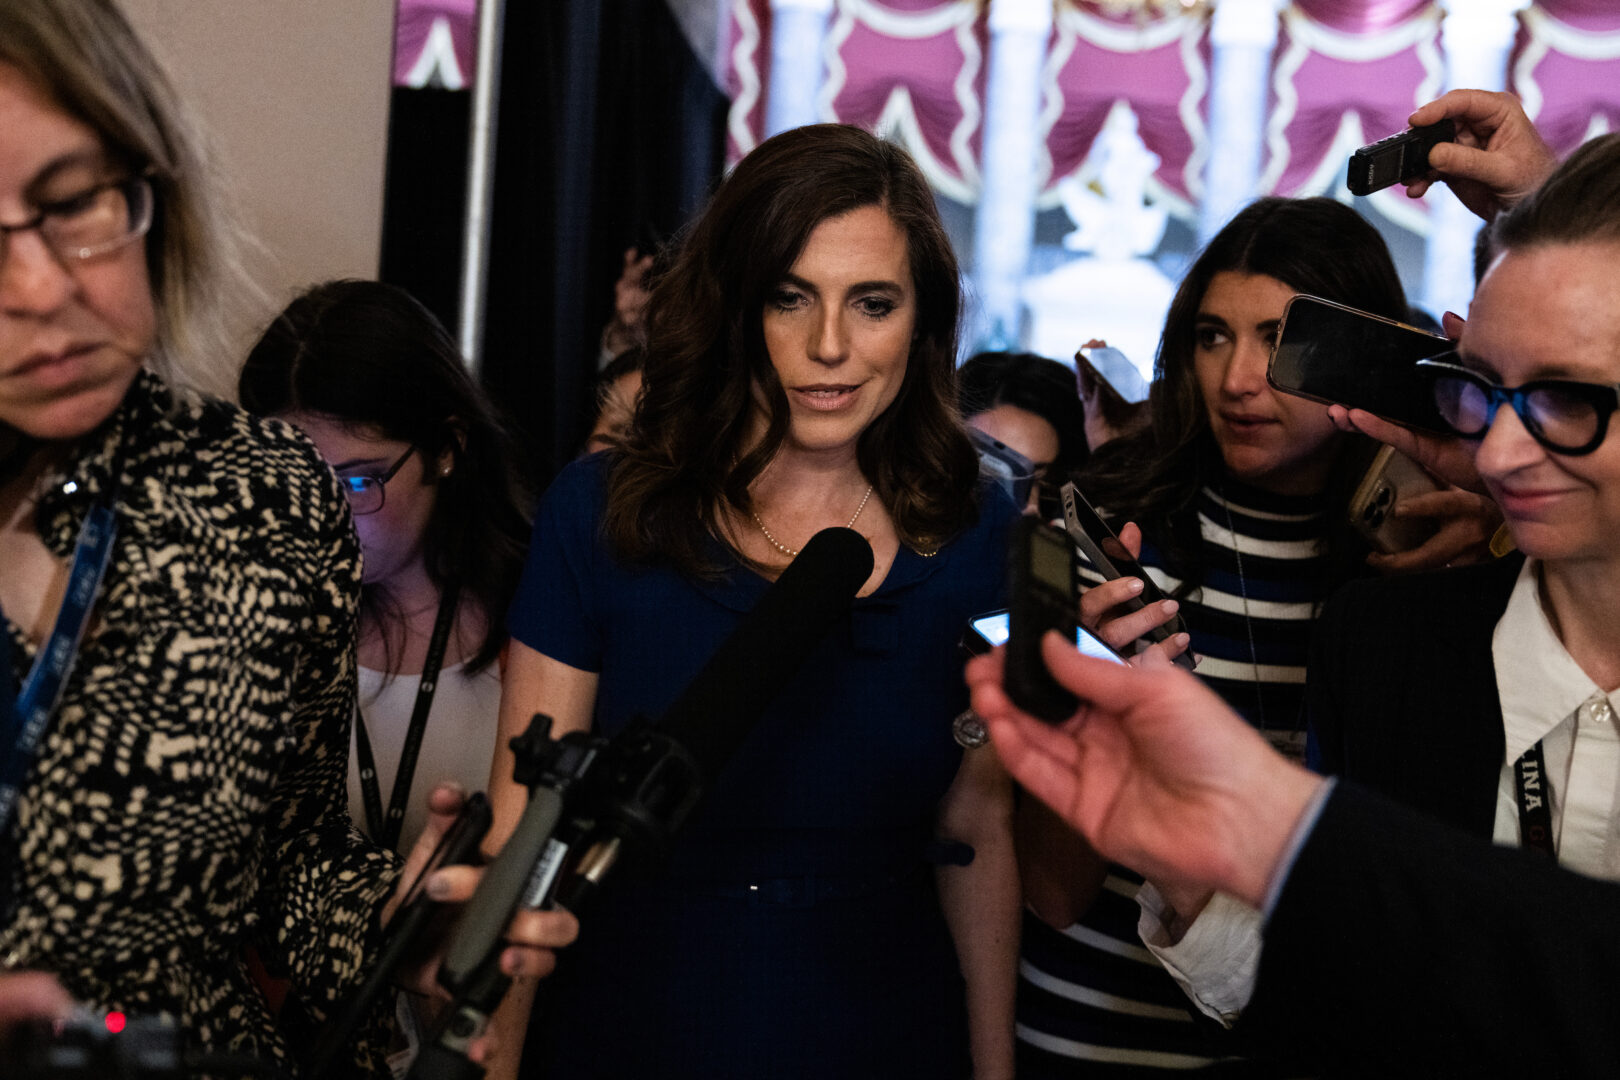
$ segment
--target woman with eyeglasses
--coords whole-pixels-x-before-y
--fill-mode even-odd
[[[96,1008],[174,1022],[188,1051],[217,1052],[209,1070],[293,1073],[302,1047],[288,1031],[320,1028],[368,973],[399,892],[401,861],[351,828],[343,791],[354,697],[354,639],[361,561],[348,506],[318,452],[298,431],[207,395],[229,391],[232,347],[224,316],[234,295],[231,221],[220,211],[211,171],[168,80],[110,0],[8,0],[0,6],[0,609],[0,997],[52,976],[73,998]],[[339,1050],[344,1076],[383,1073],[383,1034],[369,1023]],[[250,954],[290,980],[294,992],[275,1016],[253,976]],[[459,801],[438,791],[427,844]],[[514,970],[542,971],[547,957],[519,949]],[[465,898],[465,874],[449,892]]]
[[[1608,134],[1582,146],[1536,192],[1496,219],[1491,236],[1496,256],[1477,291],[1453,353],[1422,362],[1442,417],[1458,437],[1447,441],[1400,430],[1357,411],[1339,419],[1399,445],[1443,475],[1481,487],[1500,507],[1519,554],[1487,565],[1401,580],[1360,583],[1330,605],[1312,672],[1311,715],[1325,770],[1373,786],[1498,843],[1531,848],[1589,876],[1620,880],[1620,727],[1620,455],[1614,419],[1620,393],[1620,136]],[[1479,109],[1502,95],[1479,95]]]
[[[349,775],[350,813],[372,839],[401,852],[409,851],[426,820],[425,797],[436,782],[449,779],[472,791],[484,787],[495,743],[506,610],[521,572],[528,539],[527,496],[512,438],[439,320],[406,292],[381,282],[346,280],[317,285],[294,300],[267,328],[249,354],[239,380],[240,402],[253,413],[287,419],[311,438],[337,476],[351,508],[364,557],[359,630],[359,708]]]

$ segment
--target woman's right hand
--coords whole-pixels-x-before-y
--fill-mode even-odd
[[[524,911],[517,912],[507,930],[508,945],[500,956],[501,971],[510,976],[545,976],[556,964],[554,950],[570,944],[578,934],[578,922],[566,911]],[[437,844],[456,819],[467,796],[459,786],[442,782],[429,795],[429,820],[406,861],[396,896],[384,910],[385,925],[423,867],[427,864]],[[484,874],[481,867],[449,866],[438,869],[424,881],[425,893],[434,901],[458,907],[470,900]],[[437,994],[436,970],[441,956],[435,954],[414,977],[416,988],[426,993]]]
[[[1141,594],[1144,585],[1140,578],[1128,576],[1103,582],[1086,589],[1080,597],[1079,622],[1117,652],[1130,656],[1135,642],[1174,618],[1179,608],[1178,602],[1169,598],[1133,611],[1124,606]],[[1139,559],[1142,539],[1140,529],[1132,522],[1126,522],[1118,532],[1118,537],[1133,559]],[[1167,659],[1173,659],[1187,650],[1191,641],[1187,634],[1179,633],[1163,642],[1155,643],[1152,648],[1162,651]]]

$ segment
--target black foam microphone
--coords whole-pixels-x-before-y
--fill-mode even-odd
[[[875,560],[869,543],[854,529],[833,526],[816,533],[721,646],[655,726],[681,743],[702,769],[705,785],[709,785],[767,708],[844,614],[850,611],[855,594],[871,575]]]
[[[553,901],[578,913],[627,847],[662,851],[772,702],[844,616],[875,565],[871,547],[858,532],[840,527],[817,532],[733,631],[656,725],[638,721],[611,738],[576,732],[557,740],[549,738],[549,718],[537,717],[528,734],[512,741],[521,781],[531,787],[531,801],[519,825],[489,868],[453,933],[440,969],[440,982],[459,996],[480,999],[467,1010],[461,1034],[435,1040],[432,1055],[426,1046],[412,1077],[459,1075],[459,1056],[505,989],[495,964],[505,927],[518,903],[538,904],[549,890],[559,835],[567,846],[583,850],[572,872],[558,883]]]

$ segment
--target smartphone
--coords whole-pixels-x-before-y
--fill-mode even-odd
[[[1429,152],[1437,143],[1455,141],[1455,123],[1448,118],[1434,124],[1410,129],[1356,149],[1350,156],[1347,173],[1347,186],[1352,195],[1363,196],[1398,183],[1405,184],[1423,175],[1428,169]]]
[[[1003,682],[1010,699],[1024,711],[1050,723],[1062,723],[1074,714],[1079,700],[1053,679],[1042,657],[1040,641],[1048,630],[1058,631],[1067,640],[1073,640],[1078,630],[1078,580],[1074,550],[1064,533],[1028,515],[1015,521],[1008,550],[1009,621]]]
[[[1350,524],[1378,551],[1391,554],[1417,548],[1439,531],[1439,524],[1431,519],[1397,519],[1389,512],[1397,502],[1414,495],[1441,490],[1442,485],[1410,458],[1389,446],[1380,449],[1351,498],[1348,509]]]
[[[1128,611],[1135,611],[1168,598],[1071,481],[1063,486],[1061,493],[1065,525],[1071,542],[1106,580],[1122,577],[1135,577],[1143,582],[1143,592],[1122,605]],[[1187,630],[1179,613],[1166,623],[1144,635],[1155,643]],[[1190,651],[1185,651],[1174,661],[1191,671],[1197,662]]]
[[[970,653],[978,655],[1007,642],[1010,632],[1010,614],[1007,608],[975,617],[970,622],[962,644]],[[1125,659],[1085,627],[1076,625],[1075,644],[1078,651],[1088,656],[1125,664]]]
[[[1030,492],[1035,482],[1037,471],[1032,461],[1019,452],[968,424],[968,433],[979,458],[981,475],[992,478],[1007,491],[1015,506],[1022,508],[1028,504]]]
[[[1268,365],[1267,382],[1280,391],[1324,403],[1361,409],[1397,423],[1435,433],[1449,434],[1434,402],[1430,385],[1417,373],[1416,361],[1448,351],[1454,345],[1446,337],[1310,295],[1295,295],[1286,305]]]
[[[1127,403],[1137,403],[1147,400],[1150,387],[1135,366],[1119,349],[1107,346],[1081,347],[1075,354],[1075,364],[1083,379],[1089,376],[1092,381],[1106,385]]]

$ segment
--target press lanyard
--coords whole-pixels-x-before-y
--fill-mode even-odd
[[[1542,744],[1539,740],[1517,759],[1514,766],[1522,847],[1547,855],[1556,861],[1550,806],[1550,802]]]
[[[459,586],[453,584],[444,591],[426,657],[408,731],[393,784],[387,816],[383,816],[377,772],[363,714],[357,708],[356,737],[360,781],[365,814],[372,839],[390,851],[397,848],[420,749],[457,606]]]
[[[11,714],[0,719],[8,729],[0,734],[0,746],[6,753],[0,764],[0,836],[6,831],[18,797],[37,756],[51,717],[73,666],[112,553],[117,530],[114,508],[122,465],[122,453],[114,454],[112,474],[106,495],[89,509],[79,533],[66,591],[49,638],[40,649]]]

